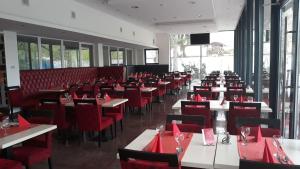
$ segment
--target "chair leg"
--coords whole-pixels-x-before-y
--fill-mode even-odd
[[[114,132],[115,138],[117,134],[117,121],[115,121],[114,128],[115,131]]]
[[[48,159],[48,163],[49,169],[52,169],[52,161],[50,156]]]
[[[120,123],[121,131],[123,131],[123,120],[120,120]]]
[[[111,138],[113,139],[114,138],[113,129],[113,125],[110,126]],[[115,128],[116,130],[116,125]],[[115,124],[116,124],[116,123],[115,122]]]
[[[25,166],[26,169],[30,169],[28,165]]]
[[[102,135],[101,131],[98,131],[98,147],[101,147],[101,135]]]

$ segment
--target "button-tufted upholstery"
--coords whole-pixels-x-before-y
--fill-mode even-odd
[[[21,86],[23,90],[23,94],[25,98],[37,96],[39,89],[46,89],[50,87],[54,87],[63,86],[61,85],[68,82],[71,83],[75,83],[79,81],[88,81],[98,77],[112,77],[118,80],[122,81],[125,79],[126,69],[125,67],[101,67],[97,68],[94,67],[90,68],[65,68],[59,69],[37,70],[29,70],[21,71],[20,74]]]

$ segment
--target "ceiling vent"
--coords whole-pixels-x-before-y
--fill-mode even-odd
[[[22,0],[22,4],[26,6],[29,6],[29,0]]]
[[[71,17],[72,19],[76,19],[76,13],[73,11],[71,11]]]

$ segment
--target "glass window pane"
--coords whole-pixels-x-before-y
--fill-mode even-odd
[[[26,42],[20,42],[20,41],[16,44],[18,44],[18,52],[19,64],[20,70],[26,70],[30,69],[29,51],[28,43]]]
[[[42,48],[41,51],[42,67],[42,69],[47,69],[51,68],[50,55],[50,45],[48,44],[42,44],[41,47]]]
[[[110,64],[113,65],[118,65],[118,53],[117,48],[111,47],[110,50]]]
[[[61,56],[61,45],[52,45],[52,49],[53,61],[53,67],[56,68],[60,68],[62,67]]]
[[[38,47],[37,43],[30,43],[30,47],[31,53],[30,51],[31,57],[32,70],[33,69],[39,69],[39,60],[38,51]]]
[[[145,49],[146,64],[151,64],[158,63],[159,51],[158,49]]]
[[[82,65],[80,66],[84,67],[88,67],[92,65],[91,64],[90,61],[91,63],[92,53],[92,49],[93,49],[92,45],[82,45],[81,48],[81,56],[82,54],[81,59],[82,59],[81,63]]]
[[[79,43],[77,42],[70,42],[64,41],[64,66],[67,67],[78,67],[79,51]]]
[[[118,64],[121,65],[123,64],[124,56],[124,51],[118,51]]]

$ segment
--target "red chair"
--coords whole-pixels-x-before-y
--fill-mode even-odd
[[[107,94],[112,97],[116,96],[115,95],[114,88],[112,85],[102,85],[101,87],[100,85],[100,90],[101,96],[105,96],[103,95]]]
[[[212,115],[210,111],[210,102],[204,102],[186,101],[181,101],[181,111],[183,115],[203,115],[201,116],[205,117],[205,122],[206,122],[204,127],[207,128],[212,128]]]
[[[4,159],[0,159],[0,169],[23,169],[22,164],[20,162],[11,160]]]
[[[80,99],[74,99],[75,109],[74,107],[75,112],[76,120],[78,127],[81,132],[98,132],[98,145],[100,148],[101,144],[101,137],[102,133],[101,132],[110,127],[111,133],[112,138],[113,136],[113,131],[112,127],[113,123],[113,119],[110,117],[103,117],[102,114],[102,107],[99,105],[97,105],[97,101],[94,99],[95,100],[88,99],[90,100]]]
[[[19,86],[10,86],[12,87],[7,87],[6,89],[8,97],[9,107],[10,105],[10,111],[13,112],[14,110],[14,108],[20,108],[24,111],[27,112],[33,109],[35,109],[38,104],[39,103],[35,100],[29,99],[24,99],[23,95],[22,90]]]
[[[13,159],[20,162],[27,167],[25,169],[29,169],[29,167],[37,163],[48,160],[48,163],[49,169],[52,169],[52,164],[51,160],[52,152],[52,132],[49,132],[45,134],[37,137],[36,137],[25,142],[23,144],[21,147],[16,147],[12,149],[12,153]],[[48,121],[49,125],[52,121]]]
[[[248,117],[256,118],[260,118],[261,106],[261,104],[259,103],[246,103],[230,102],[229,110],[228,114],[227,129],[228,132],[233,135],[237,135],[238,134],[238,130],[236,127],[236,120],[241,117],[244,118]]]
[[[240,133],[240,127],[245,126],[251,127],[250,134],[251,136],[255,136],[257,132],[258,128],[257,127],[261,125],[268,126],[260,129],[263,137],[273,137],[273,135],[280,135],[280,120],[278,119],[272,119],[254,118],[249,118],[241,117],[236,119],[236,126],[238,130],[238,133]]]
[[[115,137],[117,133],[117,122],[120,122],[120,127],[122,132],[123,130],[123,122],[124,116],[123,109],[124,111],[123,104],[116,107],[112,108],[104,108],[105,116],[108,117],[112,118],[114,121]]]
[[[139,87],[127,86],[126,85],[124,93],[124,97],[128,99],[128,102],[126,102],[126,106],[133,108],[137,107],[139,108],[139,112],[141,113],[141,109],[145,107],[148,103],[148,102],[147,98],[142,97],[142,95]]]
[[[179,169],[181,168],[179,164],[177,155],[176,154],[156,153],[142,151],[138,151],[125,149],[119,149],[118,152],[119,152],[121,167],[123,169]]]
[[[184,132],[201,133],[205,125],[205,117],[204,117],[200,115],[180,115],[168,114],[166,120],[166,130],[171,131],[172,131],[173,128],[172,123],[173,120],[180,121],[181,121],[181,123],[177,125],[180,131]]]

